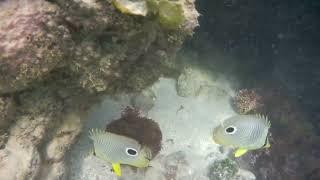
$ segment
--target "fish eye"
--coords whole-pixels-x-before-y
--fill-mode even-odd
[[[229,134],[234,134],[235,133],[237,129],[235,127],[231,126],[229,128],[228,126],[225,130],[226,133]]]
[[[127,155],[132,156],[137,156],[138,154],[137,150],[136,150],[133,148],[126,148],[126,151]]]

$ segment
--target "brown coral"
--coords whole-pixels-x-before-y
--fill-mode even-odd
[[[106,126],[106,131],[130,137],[136,140],[141,144],[146,146],[150,148],[152,152],[153,157],[157,155],[161,149],[162,134],[159,126],[156,122],[151,119],[141,116],[140,117],[139,110],[128,107],[123,111],[121,118],[116,120],[112,122]]]
[[[251,90],[246,89],[242,89],[240,90],[239,90],[233,100],[233,104],[235,108],[236,111],[241,114],[246,114],[250,112],[255,112],[264,105],[263,104],[263,103],[261,95],[260,95],[256,89],[249,89]]]

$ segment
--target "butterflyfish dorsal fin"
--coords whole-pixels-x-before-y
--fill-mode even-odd
[[[271,126],[271,124],[267,115],[260,114],[256,114],[257,117],[261,119],[265,120],[267,127],[270,128]]]

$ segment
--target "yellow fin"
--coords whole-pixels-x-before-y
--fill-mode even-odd
[[[120,163],[112,163],[112,165],[113,169],[117,176],[121,176],[122,174],[121,170]]]
[[[267,138],[267,142],[265,146],[263,147],[267,148],[270,148],[271,146],[268,139]]]
[[[272,146],[268,143],[265,147],[266,148],[270,148]]]
[[[245,154],[248,150],[246,149],[240,148],[238,149],[237,149],[234,155],[236,156],[234,157],[239,157]]]

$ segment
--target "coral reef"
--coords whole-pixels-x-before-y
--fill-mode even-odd
[[[132,138],[136,140],[141,144],[146,146],[150,148],[152,152],[152,156],[154,157],[160,152],[162,143],[162,134],[159,126],[156,122],[151,119],[144,117],[140,115],[138,110],[128,107],[123,111],[121,118],[111,122],[111,123],[107,124],[106,129],[106,131],[126,136]]]
[[[64,54],[67,54],[69,44],[71,39],[69,30],[56,22],[55,12],[58,12],[57,7],[44,1],[34,1],[30,0],[26,1],[15,0],[13,1],[2,1],[0,5],[0,49],[1,53],[0,58],[0,94],[24,89],[28,87],[32,81],[41,79],[62,63]]]
[[[0,72],[6,76],[1,76],[1,84],[0,89],[2,93],[25,89],[36,80],[43,80],[56,71],[63,71],[73,77],[81,87],[93,92],[124,90],[139,90],[157,79],[166,67],[163,63],[165,58],[173,56],[180,46],[186,36],[190,35],[197,24],[196,19],[198,15],[189,2],[187,7],[189,20],[185,20],[188,26],[168,32],[160,27],[157,18],[148,17],[139,19],[122,14],[115,9],[111,3],[103,2],[81,1],[77,2],[69,1],[65,2],[57,0],[52,3],[41,0],[27,2],[16,0],[14,1],[5,1],[1,3],[1,17],[0,36],[2,40],[0,46],[2,50]],[[158,67],[163,67],[156,71],[138,72],[143,66]],[[159,51],[159,55],[150,57],[155,51]],[[151,79],[144,80],[146,74],[150,74]],[[127,82],[116,83],[120,80],[127,80]],[[24,2],[28,8],[23,8]],[[140,79],[132,79],[127,77],[134,77]],[[138,66],[139,68],[128,68]],[[152,65],[149,63],[152,58]],[[122,86],[127,83],[127,87]]]
[[[236,94],[234,98],[233,96],[232,103],[236,111],[241,114],[253,113],[257,112],[261,107],[262,109],[263,103],[262,98],[257,89],[240,89]]]
[[[108,1],[95,1],[85,0],[75,1],[53,0],[49,1],[41,0],[5,0],[0,2],[0,98],[0,179],[66,179],[65,156],[71,146],[81,131],[88,108],[99,101],[99,97],[103,94],[126,91],[140,91],[152,83],[164,74],[170,74],[175,53],[180,47],[185,38],[192,34],[194,28],[197,24],[197,13],[192,3],[183,8],[189,8],[188,17],[185,21],[188,25],[168,32],[155,17],[136,17],[121,13]],[[151,136],[152,142],[146,139],[145,143],[159,142],[159,131],[155,128],[156,137]],[[160,146],[154,146],[154,154],[160,150]]]

